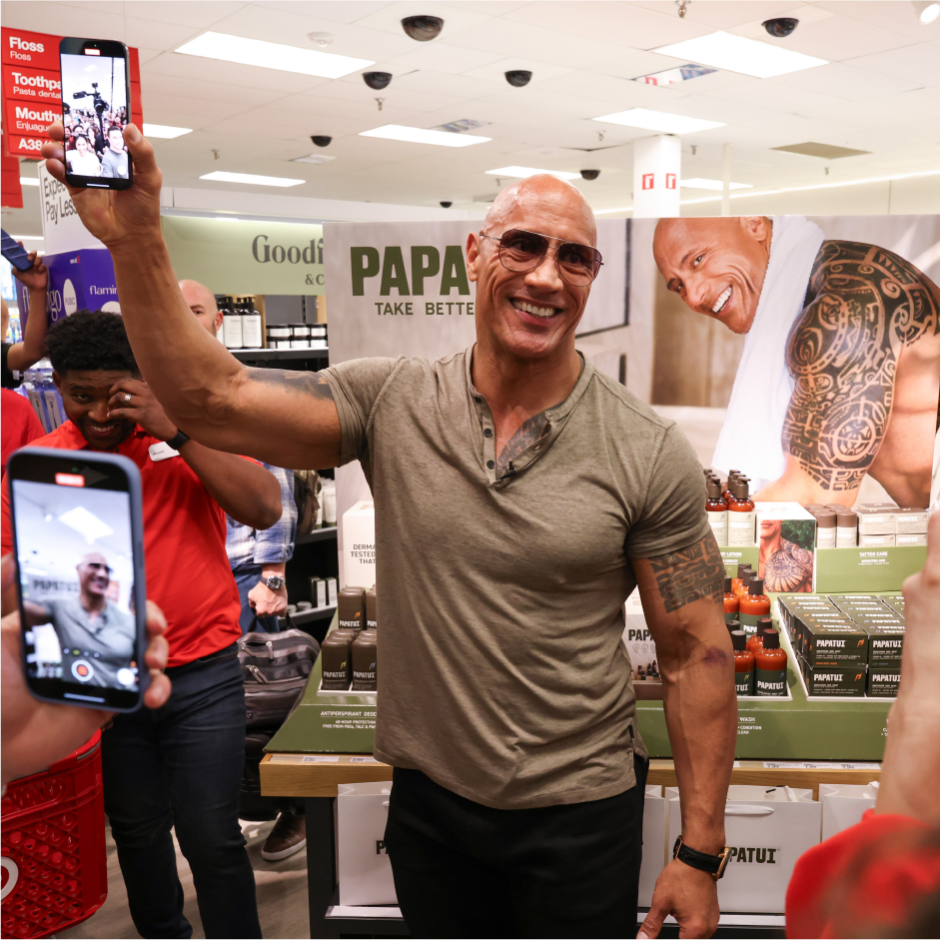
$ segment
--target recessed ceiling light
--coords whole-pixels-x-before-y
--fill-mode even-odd
[[[940,16],[940,3],[921,0],[915,0],[914,5],[920,22],[925,25],[932,23]]]
[[[176,49],[177,53],[332,79],[339,78],[374,64],[374,61],[356,58],[209,31]]]
[[[719,180],[703,178],[692,178],[690,179],[680,179],[680,185],[686,188],[717,191],[723,191],[723,181]],[[735,190],[753,188],[753,184],[749,184],[730,182],[730,190]]]
[[[44,236],[16,235],[11,236],[14,241],[44,241]]]
[[[278,187],[290,187],[302,184],[305,180],[274,177],[220,171],[216,171],[199,177],[203,180]]]
[[[726,126],[723,123],[641,108],[636,108],[595,118],[595,121],[656,131],[664,133],[683,134]]]
[[[407,142],[438,145],[449,147],[463,147],[490,141],[491,138],[460,133],[456,133],[397,125],[386,125],[358,134],[362,136]]]
[[[163,139],[173,139],[192,132],[193,129],[146,123],[142,125],[144,137]]]
[[[323,164],[327,162],[335,160],[335,156],[319,153],[314,153],[300,157],[293,158],[291,162],[297,162],[316,165]]]
[[[772,77],[827,64],[827,60],[802,54],[780,46],[773,45],[720,31],[711,34],[654,49],[654,52],[676,58],[686,59],[717,68],[761,78]]]
[[[33,186],[38,187],[40,184],[38,178],[30,177],[20,177],[20,184],[23,186]]]
[[[549,175],[564,180],[572,180],[580,178],[580,173],[576,173],[518,166],[508,166],[502,168],[486,171],[487,175],[492,175],[500,177],[521,178],[526,178],[538,175]]]

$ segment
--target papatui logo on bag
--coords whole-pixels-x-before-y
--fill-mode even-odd
[[[750,864],[778,864],[774,854],[782,851],[781,847],[730,847],[728,865],[732,862]]]

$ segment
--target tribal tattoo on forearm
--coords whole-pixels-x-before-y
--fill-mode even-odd
[[[710,535],[699,542],[682,550],[649,559],[667,614],[697,600],[707,597],[718,604],[722,603],[725,568],[714,538]]]
[[[247,368],[249,381],[279,386],[290,392],[320,400],[334,400],[330,387],[322,373],[262,368]]]
[[[791,331],[786,352],[787,364],[795,386],[784,422],[783,445],[812,479],[831,492],[856,490],[878,452],[885,435],[892,407],[897,360],[902,349],[939,332],[938,293],[931,281],[898,255],[876,246],[844,241],[827,241],[819,251],[810,279],[806,307]]]

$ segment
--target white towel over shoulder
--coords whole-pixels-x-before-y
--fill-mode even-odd
[[[754,320],[746,338],[725,419],[714,454],[713,468],[726,473],[731,468],[740,470],[751,477],[751,493],[782,476],[785,464],[785,457],[781,440],[783,423],[794,385],[785,363],[786,342],[792,325],[801,312],[813,264],[824,239],[823,232],[818,226],[801,216],[774,217],[769,261]]]

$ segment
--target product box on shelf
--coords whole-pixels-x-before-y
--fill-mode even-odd
[[[764,579],[765,593],[808,593],[813,591],[813,558],[815,547],[817,522],[814,517],[797,502],[756,502],[757,537],[759,549],[758,564],[758,576]]]
[[[896,698],[900,683],[900,664],[892,667],[869,667],[867,695],[870,697]]]
[[[895,545],[899,547],[904,547],[927,546],[927,533],[898,533],[895,537]]]
[[[863,814],[874,807],[877,796],[877,788],[871,785],[833,784],[820,783],[819,788],[819,799],[822,809],[822,820],[821,837],[824,841],[832,836],[861,822]]]
[[[801,651],[807,664],[814,666],[839,666],[859,663],[867,665],[869,658],[869,636],[867,631],[850,621],[842,623],[828,623],[810,620],[805,622],[805,633]]]
[[[863,663],[836,666],[828,665],[812,665],[800,656],[800,666],[808,695],[812,696],[861,698],[865,696],[866,686],[867,664]]]
[[[926,562],[926,546],[896,546],[860,547],[815,552],[815,584],[817,592],[826,594],[859,592],[865,593],[898,592],[907,577],[920,571]]]
[[[667,851],[667,803],[663,796],[662,787],[657,785],[646,785],[645,792],[642,837],[643,849],[639,880],[638,906],[650,908],[656,881],[666,863]]]
[[[392,781],[339,784],[335,805],[336,821],[336,865],[340,904],[353,906],[376,905],[394,905],[398,903],[391,867],[384,841]]]
[[[741,913],[780,913],[784,911],[786,891],[793,869],[801,854],[820,842],[821,806],[812,799],[812,790],[778,787],[768,792],[765,786],[731,785],[729,789],[725,810],[725,843],[731,850],[724,877],[717,883],[718,899],[721,911]],[[669,787],[665,791],[669,806],[669,835],[667,843],[670,847],[682,831],[678,788]]]
[[[876,668],[883,667],[899,667],[902,659],[905,631],[903,623],[893,625],[880,625],[869,630],[869,665]]]
[[[373,500],[362,500],[355,504],[343,514],[342,523],[343,546],[342,555],[343,566],[341,570],[344,586],[351,586],[369,588],[375,584],[375,528],[374,505]]]
[[[858,527],[860,539],[864,536],[874,536],[895,535],[897,530],[896,521],[898,507],[885,504],[864,503],[857,506],[855,510],[858,516]]]

